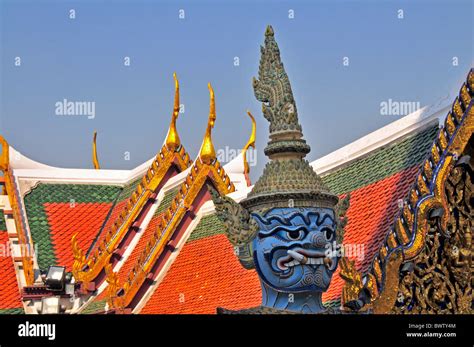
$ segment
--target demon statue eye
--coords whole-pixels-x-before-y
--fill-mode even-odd
[[[300,240],[304,235],[303,231],[301,230],[290,230],[292,231],[287,231],[287,235],[288,239],[293,240]]]

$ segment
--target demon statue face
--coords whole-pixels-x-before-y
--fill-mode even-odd
[[[264,215],[252,214],[258,225],[259,229],[257,234],[253,241],[253,258],[255,266],[261,279],[268,287],[281,292],[295,293],[310,291],[322,292],[327,290],[334,272],[337,266],[336,252],[331,251],[336,238],[336,223],[333,209],[319,208],[276,208],[271,210]]]
[[[221,196],[210,188],[217,215],[224,224],[229,241],[236,247],[239,260],[246,269],[255,269],[259,275],[262,291],[262,307],[267,309],[305,313],[317,313],[325,310],[322,301],[322,293],[328,289],[333,274],[338,265],[337,248],[341,241],[344,226],[347,220],[344,216],[348,207],[349,196],[339,202],[335,208],[298,207],[292,208],[279,207],[270,209],[263,213],[250,212],[244,207],[227,196]]]

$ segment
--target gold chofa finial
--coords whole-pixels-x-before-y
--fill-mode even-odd
[[[97,131],[94,131],[93,138],[92,154],[92,158],[93,164],[95,169],[100,169],[100,167],[98,159],[96,141],[97,135]]]
[[[210,96],[210,108],[208,122],[206,131],[204,139],[201,147],[200,154],[200,158],[202,162],[206,164],[210,164],[216,159],[216,155],[214,147],[212,141],[212,129],[214,126],[216,118],[215,105],[214,92],[212,87],[210,83],[208,85]]]
[[[249,165],[247,159],[246,154],[249,148],[250,147],[255,148],[256,132],[256,124],[254,116],[251,114],[249,110],[247,110],[247,115],[251,118],[252,124],[252,128],[251,133],[249,139],[247,143],[244,147],[242,151],[243,158],[244,162],[244,173],[247,174],[249,173]]]
[[[180,145],[180,139],[176,127],[176,121],[179,115],[180,108],[179,89],[179,83],[175,72],[173,75],[175,83],[175,90],[174,105],[172,117],[167,136],[165,144],[169,150],[176,150]]]

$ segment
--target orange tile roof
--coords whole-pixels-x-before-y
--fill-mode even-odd
[[[224,234],[220,234],[186,243],[162,282],[145,305],[141,312],[145,314],[159,313],[164,314],[214,314],[219,306],[234,310],[257,306],[261,304],[261,291],[258,277],[255,271],[250,271],[243,269],[235,255],[233,247]]]
[[[23,308],[15,271],[12,257],[9,253],[9,242],[8,233],[5,231],[0,231],[0,247],[3,253],[0,257],[0,310],[15,308]]]
[[[125,199],[123,200],[118,202],[113,206],[109,217],[105,223],[104,228],[101,230],[99,228],[98,232],[101,231],[100,236],[99,234],[97,237],[96,235],[97,239],[94,245],[93,250],[97,249],[97,248],[105,238],[105,236],[107,232],[118,218],[120,214],[126,205],[128,201],[129,200]]]
[[[112,203],[76,203],[72,205],[69,203],[45,203],[44,206],[50,227],[53,246],[58,264],[65,266],[70,272],[73,262],[73,256],[71,244],[71,238],[77,231],[78,235],[78,244],[81,249],[87,250],[91,244],[92,241],[97,234],[105,218],[111,207]]]
[[[398,211],[398,200],[405,198],[416,177],[418,166],[416,166],[397,173],[389,177],[351,192],[350,207],[347,212],[348,221],[344,238],[343,245],[363,245],[363,259],[357,256],[349,257],[351,260],[355,260],[356,266],[359,271],[367,271],[373,258],[391,227]],[[323,301],[334,300],[339,299],[342,291],[343,281],[339,275],[339,267],[335,272],[328,291],[323,294]]]

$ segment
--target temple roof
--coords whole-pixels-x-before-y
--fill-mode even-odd
[[[139,185],[143,183],[153,166],[155,157],[132,170],[61,169],[49,166],[30,160],[10,146],[11,170],[21,223],[32,243],[38,247],[34,259],[34,269],[45,269],[50,265],[63,265],[71,272],[76,258],[70,240],[76,232],[77,246],[87,255],[93,253],[108,236],[107,232],[130,202]],[[397,216],[400,201],[406,197],[448,111],[450,99],[445,98],[433,106],[421,109],[351,143],[311,163],[312,167],[331,191],[341,197],[349,193],[351,197],[344,243],[363,245],[365,250],[364,259],[355,258],[358,271],[366,271]],[[214,207],[202,181],[197,183],[197,190],[186,210],[192,212],[186,222],[177,222],[171,238],[163,244],[163,250],[146,274],[147,278],[139,280],[139,288],[125,307],[136,313],[215,313],[216,308],[241,309],[260,305],[261,294],[257,273],[242,268],[224,232],[224,227],[215,216]],[[205,179],[209,182],[221,183],[233,188],[224,192],[237,201],[245,199],[250,189],[242,155],[222,167],[218,162],[201,163],[199,157],[188,167],[165,176],[142,209],[134,224],[115,248],[111,271],[92,288],[89,300],[74,312],[93,313],[110,310],[110,275],[115,276],[119,287],[124,285],[134,271],[152,252],[151,245],[159,241],[157,231],[173,218],[187,185],[191,186],[201,170],[206,169]],[[26,284],[16,255],[2,258],[2,264],[0,300],[0,313],[23,312],[20,289]],[[0,223],[0,245],[6,245],[14,236],[13,207],[3,195],[1,207],[3,214]],[[322,297],[326,305],[339,305],[342,281],[336,272],[329,289]]]
[[[414,126],[411,131],[400,136],[396,140],[374,149],[363,156],[353,159],[347,157],[347,163],[327,173],[323,171],[319,172],[322,179],[332,191],[341,197],[351,193],[350,207],[347,213],[349,222],[346,228],[344,243],[365,245],[365,258],[356,261],[359,270],[367,270],[374,255],[389,230],[398,211],[398,201],[405,197],[415,178],[419,166],[426,155],[438,131],[438,118],[434,117],[429,122]],[[215,313],[216,306],[236,310],[260,305],[261,295],[260,283],[255,270],[245,270],[240,264],[232,246],[225,235],[224,227],[214,213],[212,202],[210,202],[196,227],[192,230],[179,255],[164,277],[161,283],[156,286],[148,301],[141,303],[134,312],[145,313]],[[343,281],[336,272],[329,289],[323,296],[325,305],[339,305]],[[243,197],[236,194],[230,194],[238,200]]]

